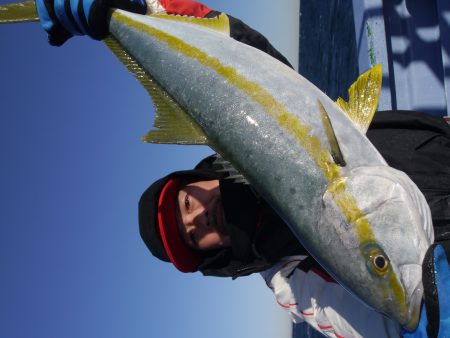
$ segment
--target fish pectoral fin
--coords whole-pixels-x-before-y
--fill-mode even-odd
[[[382,78],[382,67],[378,64],[366,72],[359,76],[357,80],[351,85],[348,91],[349,102],[347,102],[339,96],[336,102],[341,109],[345,112],[358,128],[362,132],[365,134],[372,120],[376,110],[381,92]]]
[[[207,145],[208,141],[200,127],[170,95],[154,80],[150,76],[139,64],[120,44],[114,37],[108,36],[104,41],[107,46],[136,78],[146,90],[150,96],[155,107],[156,116],[154,122],[155,130],[151,130],[147,135],[142,138],[143,142],[170,144],[186,144]]]
[[[34,1],[28,1],[24,2],[13,3],[9,4],[0,6],[0,24],[17,23],[30,22],[34,22],[39,21],[38,15]]]
[[[328,114],[325,108],[319,99],[317,102],[318,104],[322,122],[325,132],[327,138],[330,146],[330,152],[334,162],[338,165],[342,167],[346,166],[346,162],[344,158],[337,139]]]
[[[160,18],[165,20],[169,20],[191,24],[197,25],[211,29],[222,33],[230,37],[230,25],[228,16],[224,13],[222,13],[216,17],[210,18],[199,18],[190,16],[186,16],[163,14],[152,14],[151,16],[156,18]]]

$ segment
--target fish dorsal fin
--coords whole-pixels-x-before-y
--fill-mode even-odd
[[[340,96],[336,102],[339,106],[350,118],[359,129],[361,132],[366,133],[374,115],[377,107],[381,90],[382,78],[382,67],[378,64],[371,69],[359,76],[357,80],[351,85],[348,91],[349,102],[345,102]]]
[[[39,21],[39,19],[34,1],[28,1],[24,2],[13,3],[9,4],[0,6],[0,24],[18,23],[25,22],[32,22]]]
[[[218,154],[216,154],[215,157],[213,164],[217,173],[223,174],[227,175],[223,179],[229,180],[233,180],[235,184],[236,183],[239,183],[248,185],[249,183],[245,177],[236,169],[233,166],[230,162],[226,160]]]
[[[330,146],[330,152],[334,162],[338,165],[342,167],[347,166],[341,150],[329,117],[328,113],[323,105],[319,99],[317,102],[319,109],[321,117],[323,127]]]
[[[104,41],[106,45],[138,80],[148,92],[155,107],[156,115],[154,123],[155,130],[151,130],[147,135],[142,138],[143,141],[151,143],[178,144],[189,144],[204,145],[208,144],[206,137],[196,122],[186,113],[182,107],[178,105],[160,85],[154,80],[150,76],[139,64],[120,44],[114,37],[108,36]]]
[[[153,14],[150,16],[157,18],[165,19],[166,20],[170,20],[194,24],[214,30],[225,34],[230,37],[230,25],[228,16],[224,13],[222,13],[216,17],[212,18],[200,18],[189,16],[172,15],[164,14]]]

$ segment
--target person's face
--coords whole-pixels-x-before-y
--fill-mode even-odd
[[[207,181],[200,181],[191,183],[181,188],[178,194],[178,220],[180,232],[183,239],[191,248],[201,250],[208,250],[228,246],[230,245],[230,240],[222,206],[218,180],[211,180]]]

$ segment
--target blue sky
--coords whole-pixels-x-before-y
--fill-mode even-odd
[[[153,145],[141,143],[139,138],[150,129],[154,115],[150,100],[138,83],[118,62],[102,44],[84,37],[73,39],[61,48],[50,47],[39,24],[0,25],[1,122],[0,127],[0,153],[2,157],[0,169],[0,244],[1,298],[0,335],[11,338],[54,337],[186,337],[205,338],[236,337],[281,338],[289,336],[289,319],[275,303],[273,295],[258,275],[236,280],[203,277],[199,274],[181,274],[170,265],[153,259],[139,237],[137,219],[137,202],[144,189],[153,181],[171,171],[189,168],[211,152],[209,148]],[[273,1],[250,0],[245,2],[203,1],[211,7],[229,12],[265,34],[293,63],[297,64],[298,4],[291,0],[281,8],[275,7]]]

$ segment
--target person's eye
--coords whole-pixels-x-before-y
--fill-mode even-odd
[[[184,201],[185,209],[188,210],[189,210],[190,206],[190,200],[189,195],[186,194],[185,197]]]

